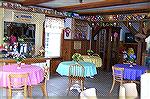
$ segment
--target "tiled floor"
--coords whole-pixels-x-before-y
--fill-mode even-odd
[[[96,88],[97,97],[98,95],[101,99],[106,98],[106,99],[109,98],[117,98],[118,94],[118,85],[116,85],[113,91],[111,96],[108,95],[110,94],[108,94],[111,87],[112,81],[112,79],[111,72],[107,72],[100,70],[98,70],[98,74],[93,77],[95,78],[86,78],[85,81],[85,87],[88,88]],[[74,98],[78,98],[79,94],[77,90],[72,90],[71,94],[69,96],[68,98],[67,93],[67,89],[68,81],[68,77],[62,76],[58,75],[60,74],[55,74],[50,77],[50,80],[47,81],[47,87],[48,95],[50,99],[62,99],[62,98],[66,99],[66,98],[70,99],[69,97]],[[42,92],[39,86],[35,86],[33,89],[33,97],[37,99],[41,99],[43,94],[42,93]],[[1,96],[5,96],[6,94],[6,90],[4,89],[0,89],[0,92]],[[72,96],[74,97],[71,97]]]
[[[104,97],[104,98],[106,97],[110,97],[109,95],[109,91],[111,87],[112,81],[112,79],[111,72],[105,72],[101,70],[98,70],[98,74],[93,77],[95,78],[86,78],[85,81],[85,87],[88,88],[96,88],[97,96]],[[49,81],[47,81],[47,87],[48,95],[51,96],[67,96],[68,78],[69,77],[61,76],[58,74],[55,75],[51,76]],[[42,91],[41,93],[40,87],[35,87],[33,92],[33,96],[42,96]],[[116,98],[118,95],[118,85],[116,85],[112,93],[111,97],[112,97]],[[72,90],[69,96],[79,96],[79,94],[77,90]]]

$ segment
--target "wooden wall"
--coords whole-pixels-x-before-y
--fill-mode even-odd
[[[62,46],[61,44],[62,48],[62,52],[61,56],[63,60],[72,60],[72,58],[71,58],[74,53],[79,53],[83,55],[84,53],[84,55],[88,53],[85,52],[90,48],[90,41],[88,40],[64,40],[63,38],[62,42]]]

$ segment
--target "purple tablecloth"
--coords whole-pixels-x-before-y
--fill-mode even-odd
[[[8,75],[12,73],[15,74],[13,73],[18,74],[29,73],[28,80],[28,85],[35,85],[41,82],[44,78],[44,72],[42,68],[37,66],[29,65],[21,65],[21,69],[17,69],[17,64],[11,64],[13,65],[8,65],[0,66],[0,87],[7,87],[8,85]],[[16,82],[22,80],[20,79],[15,79]]]
[[[128,67],[131,65],[127,64],[115,64],[116,67],[124,68],[124,79],[133,80],[140,80],[141,75],[144,73],[145,73],[146,70],[150,70],[150,68],[144,66],[134,65],[132,66],[134,67]]]

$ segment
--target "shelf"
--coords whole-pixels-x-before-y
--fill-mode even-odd
[[[36,38],[34,38],[24,38],[24,40],[32,40]]]
[[[122,44],[133,45],[138,45],[138,43],[124,43]]]
[[[85,40],[83,39],[87,40],[88,34],[88,25],[87,21],[86,21],[75,19],[74,24],[75,28],[74,26],[74,35],[73,39],[82,39]]]

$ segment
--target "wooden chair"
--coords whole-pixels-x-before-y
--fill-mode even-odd
[[[80,99],[98,99],[96,95],[96,89],[94,88],[90,88],[88,89],[87,89],[81,92],[80,95]]]
[[[69,71],[69,82],[68,86],[69,86],[67,95],[69,95],[70,89],[74,84],[79,84],[80,86],[81,91],[83,91],[84,87],[84,73],[85,69],[84,71],[84,66],[83,66],[79,64],[72,64],[71,66],[70,64]]]
[[[8,88],[8,98],[11,99],[12,99],[12,91],[18,92],[19,91],[23,90],[24,94],[24,98],[26,99],[27,97],[27,87],[28,73],[24,73],[26,74],[10,74],[9,76],[8,85],[9,83]],[[16,82],[15,79],[21,79],[20,82]]]
[[[138,97],[138,93],[137,88],[135,83],[127,83],[123,84],[121,87],[120,85],[119,95],[119,99],[140,99]]]
[[[99,54],[95,53],[91,56],[96,56],[100,57]]]
[[[43,94],[43,96],[48,96],[47,89],[47,81],[48,77],[49,69],[47,66],[47,63],[44,68],[43,66],[44,70],[44,77],[43,81],[38,84],[39,85],[33,85],[36,86],[40,86]],[[32,92],[33,86],[29,86],[29,95],[32,96]]]
[[[111,89],[109,93],[111,93],[114,87],[115,83],[115,82],[119,82],[120,84],[121,85],[122,85],[124,81],[123,78],[124,68],[120,68],[113,66],[112,67],[112,71],[113,79],[113,83]]]
[[[150,73],[150,70],[145,70],[145,73]]]

